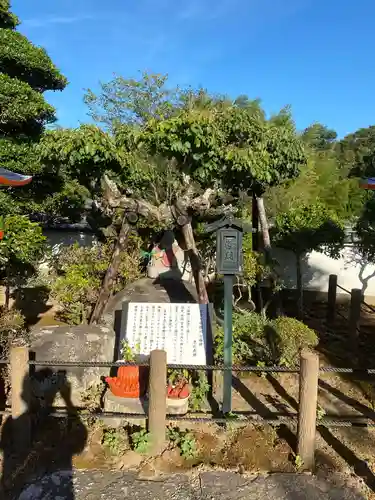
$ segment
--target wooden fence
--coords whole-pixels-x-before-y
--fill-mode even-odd
[[[358,349],[361,331],[360,327],[361,313],[362,307],[363,307],[375,314],[375,308],[364,301],[364,296],[361,289],[355,288],[349,290],[343,287],[339,284],[337,275],[331,274],[329,277],[328,298],[327,311],[327,322],[328,326],[334,326],[337,316],[339,316],[347,321],[350,345],[353,353],[353,360],[358,354]],[[344,316],[338,309],[337,304],[337,291],[340,290],[350,296],[350,300],[349,313],[348,317]]]
[[[318,380],[320,371],[331,372],[351,372],[351,369],[328,367],[319,367],[319,357],[316,352],[306,349],[300,352],[300,365],[294,368],[278,367],[242,367],[206,366],[193,367],[189,365],[167,365],[166,352],[161,350],[155,350],[151,352],[149,365],[150,369],[149,386],[149,404],[147,417],[153,453],[159,453],[165,443],[166,428],[168,421],[196,421],[228,423],[236,423],[223,414],[220,418],[209,414],[209,418],[200,418],[167,415],[166,398],[167,368],[192,368],[202,370],[224,370],[229,368],[236,372],[264,372],[269,373],[286,372],[299,374],[299,409],[297,417],[297,452],[304,469],[311,472],[314,468],[315,441],[317,418]],[[119,363],[79,362],[48,361],[44,362],[30,361],[28,347],[12,347],[9,360],[0,360],[1,365],[9,365],[11,385],[11,410],[1,412],[7,416],[8,412],[13,419],[14,443],[19,450],[30,444],[32,432],[30,423],[32,415],[29,415],[31,398],[31,390],[26,390],[30,385],[25,384],[25,380],[31,380],[30,369],[31,365],[56,367],[61,366],[119,366]],[[139,418],[140,415],[121,414],[108,412],[97,414],[98,418],[113,417],[121,417],[125,419]],[[287,415],[286,420],[291,423],[295,422],[294,415]],[[51,416],[70,416],[66,414],[57,414],[51,413]],[[332,425],[323,423],[320,419],[319,425]],[[279,421],[266,418],[268,422]],[[244,419],[239,419],[237,423],[243,423]],[[251,421],[251,419],[244,416],[246,420]],[[345,425],[349,421],[343,421]]]

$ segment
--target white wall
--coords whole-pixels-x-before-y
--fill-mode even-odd
[[[304,260],[302,265],[303,275],[303,284],[305,289],[310,290],[324,292],[328,292],[328,280],[330,274],[337,274],[339,285],[349,290],[353,288],[361,288],[365,296],[371,297],[375,297],[375,265],[366,263],[354,250],[353,246],[345,246],[341,253],[341,258],[336,260],[328,257],[321,253],[315,252],[311,252]],[[97,241],[95,236],[89,233],[74,231],[49,230],[45,232],[48,242],[52,247],[54,252],[58,252],[61,247],[70,245],[76,242],[83,246],[91,246]],[[286,288],[295,288],[296,284],[296,273],[295,258],[293,253],[279,249],[274,249],[274,256],[279,263],[279,272]]]
[[[316,252],[312,252],[304,259],[302,267],[303,273],[303,284],[305,289],[323,292],[328,292],[328,280],[330,274],[337,274],[339,285],[349,290],[353,288],[360,288],[363,292],[365,296],[375,297],[375,265],[366,263],[354,250],[352,246],[345,246],[341,253],[341,258],[336,260],[332,259],[321,253]],[[296,284],[296,273],[295,258],[293,253],[278,249],[274,249],[274,254],[276,259],[279,263],[279,272],[283,280],[284,284],[287,288],[295,288]]]

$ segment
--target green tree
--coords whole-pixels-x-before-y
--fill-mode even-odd
[[[18,24],[18,18],[9,12],[9,0],[2,0],[0,7],[0,65],[1,69],[0,80],[0,132],[2,138],[13,137],[20,138],[38,137],[46,123],[51,123],[55,120],[54,109],[44,99],[42,93],[48,90],[62,90],[66,86],[67,80],[53,64],[44,49],[35,46],[24,36],[15,30]]]
[[[100,89],[98,94],[87,88],[84,100],[89,110],[88,114],[95,122],[114,132],[119,126],[128,125],[139,127],[150,119],[163,120],[177,113],[182,109],[208,109],[214,107],[235,105],[242,108],[246,108],[249,113],[254,112],[264,113],[261,108],[259,99],[251,100],[246,96],[239,96],[234,102],[225,95],[213,95],[203,88],[194,89],[190,87],[186,88],[168,86],[168,75],[162,74],[149,73],[144,71],[140,73],[139,78],[125,78],[121,76],[117,76],[107,83],[100,82]]]
[[[246,108],[231,106],[223,109],[201,110],[185,110],[166,120],[161,121],[151,120],[144,129],[143,140],[150,149],[153,154],[159,154],[176,161],[180,170],[204,187],[215,186],[238,197],[241,191],[249,194],[256,193],[264,235],[265,247],[270,246],[266,219],[262,196],[267,188],[298,176],[301,168],[307,160],[302,144],[296,134],[294,125],[289,114],[282,112],[268,121],[264,121],[262,116],[256,113],[248,113]]]
[[[371,191],[366,194],[366,201],[364,204],[362,212],[358,218],[355,225],[355,230],[358,236],[357,246],[364,259],[371,262],[375,262],[375,199],[373,194]]]
[[[4,236],[0,243],[0,267],[6,290],[6,300],[5,307],[9,307],[10,292],[11,287],[21,285],[28,274],[34,270],[45,249],[45,237],[43,236],[41,227],[36,223],[30,222],[26,216],[14,215],[4,217]]]
[[[60,129],[52,131],[48,131],[43,137],[39,145],[38,152],[44,165],[50,166],[53,172],[65,174],[69,178],[77,181],[88,189],[95,189],[103,174],[107,171],[120,171],[118,151],[114,140],[112,136],[101,130],[99,127],[91,125],[83,125],[75,129]]]
[[[353,133],[348,135],[343,139],[337,143],[336,150],[337,155],[344,172],[353,177],[374,176],[375,174],[375,126],[371,126],[366,128],[362,128]]]
[[[25,174],[41,175],[43,169],[34,145],[38,143],[46,125],[55,122],[55,109],[44,100],[43,92],[53,90],[63,90],[68,82],[51,61],[45,50],[34,45],[23,35],[15,29],[19,23],[18,18],[10,12],[9,0],[0,0],[0,166]],[[9,213],[16,211],[29,214],[35,203],[28,204],[37,187],[38,183],[31,187],[3,190],[1,196],[2,215]],[[44,191],[43,199],[51,192]]]
[[[100,93],[96,94],[92,90],[88,89],[85,95],[84,100],[89,109],[89,115],[94,121],[102,124],[107,128],[113,131],[120,125],[127,124],[139,125],[151,118],[163,119],[168,116],[172,111],[179,93],[177,89],[169,89],[166,85],[167,79],[167,75],[157,74],[142,72],[139,79],[132,78],[128,79],[118,76],[109,82],[105,83],[100,82]]]
[[[337,138],[337,133],[332,129],[327,128],[326,126],[319,123],[314,123],[305,129],[302,134],[302,138],[305,143],[315,151],[325,151],[331,149],[334,145]]]
[[[341,219],[351,223],[361,212],[364,200],[364,192],[360,189],[357,178],[346,178],[333,151],[321,153],[309,151],[307,165],[301,169],[301,173],[298,177],[280,185],[272,187],[266,191],[265,200],[271,218],[276,217],[278,213],[286,212],[293,206],[313,204],[318,200],[328,208],[336,212]]]
[[[262,198],[267,187],[278,184],[297,176],[306,159],[302,144],[295,131],[294,125],[287,110],[283,110],[280,114],[267,121],[261,113],[248,112],[247,108],[234,105],[220,105],[207,108],[187,108],[164,120],[149,120],[143,128],[140,139],[143,146],[153,155],[160,155],[176,163],[179,173],[191,183],[196,183],[203,189],[210,189],[212,198],[219,197],[219,193],[230,194],[235,201],[244,192],[249,195],[256,194],[265,245],[268,251],[270,246],[267,219]],[[196,248],[190,223],[182,225],[187,247],[191,249]],[[190,213],[185,210],[176,210],[188,220]],[[196,282],[200,295],[203,299],[203,287]],[[174,201],[178,208],[178,198]],[[193,271],[195,263],[191,262]]]
[[[296,258],[296,267],[298,302],[298,313],[301,318],[303,314],[303,288],[302,271],[301,267],[302,259],[308,252],[314,251],[323,252],[334,258],[338,258],[344,242],[344,228],[336,213],[328,208],[320,202],[310,205],[302,204],[292,207],[286,212],[276,216],[274,231],[274,241],[277,246],[293,252]]]

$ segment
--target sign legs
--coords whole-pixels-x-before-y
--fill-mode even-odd
[[[224,275],[224,366],[232,366],[232,301],[233,291],[234,275]],[[232,404],[232,370],[225,370],[223,378],[223,413],[227,413],[231,412]]]

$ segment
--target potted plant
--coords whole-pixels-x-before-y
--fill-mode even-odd
[[[173,370],[170,374],[168,381],[167,388],[167,406],[170,408],[175,408],[178,413],[186,413],[188,409],[188,401],[190,396],[191,390],[190,385],[188,381],[188,374],[186,370],[184,370],[181,372]]]
[[[108,377],[105,379],[109,386],[112,393],[116,396],[126,398],[139,398],[145,395],[147,388],[147,371],[146,367],[142,367],[135,365],[126,365],[118,367],[117,377]],[[122,359],[127,363],[140,361],[139,352],[139,345],[135,347],[135,353],[127,341],[122,341],[121,348]]]

